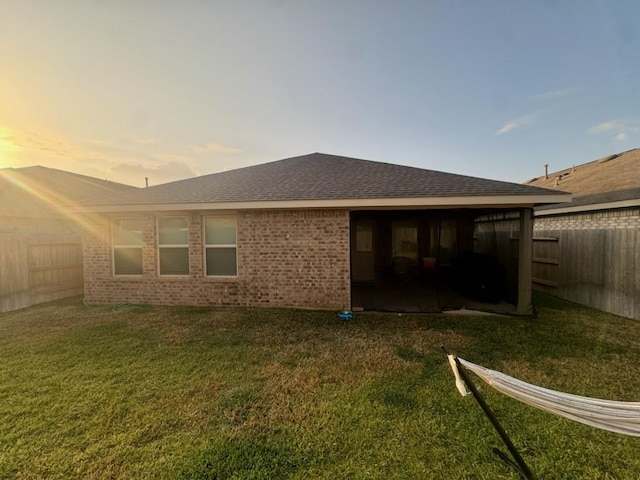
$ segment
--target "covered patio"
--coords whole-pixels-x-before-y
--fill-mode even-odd
[[[351,212],[351,284],[352,306],[355,310],[434,313],[451,310],[467,309],[498,313],[527,315],[531,313],[531,209],[461,209],[365,210]]]

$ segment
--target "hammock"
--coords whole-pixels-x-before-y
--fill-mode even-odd
[[[548,389],[527,383],[499,372],[485,368],[457,357],[460,364],[477,375],[488,384],[505,395],[542,410],[598,428],[618,433],[633,436],[640,436],[640,402],[627,402],[603,400],[569,394]],[[459,374],[456,359],[453,355],[448,355],[449,362],[456,378],[456,386],[463,396],[469,394],[464,383]]]

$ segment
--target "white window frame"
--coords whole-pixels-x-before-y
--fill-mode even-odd
[[[156,226],[157,238],[156,242],[157,254],[157,271],[159,276],[166,277],[178,277],[183,278],[189,276],[191,270],[189,256],[189,229],[190,223],[188,215],[174,215],[170,216],[161,216],[156,218]],[[172,248],[185,248],[187,251],[187,273],[181,274],[163,274],[161,270],[160,253],[161,249],[170,249]],[[187,244],[160,244],[160,221],[167,219],[185,219],[187,224]]]
[[[121,277],[139,277],[143,276],[144,270],[144,258],[143,251],[144,241],[141,237],[141,244],[116,244],[115,237],[116,228],[115,227],[116,222],[126,220],[139,220],[141,228],[141,236],[143,235],[144,225],[144,218],[136,216],[125,216],[123,217],[113,217],[111,220],[111,243],[112,247],[111,251],[112,255],[111,254],[112,271],[114,276]],[[136,248],[140,249],[141,255],[141,272],[134,274],[120,274],[116,273],[116,267],[115,263],[116,259],[115,251],[119,248]]]
[[[237,238],[238,231],[237,226],[237,214],[217,214],[215,215],[207,215],[203,217],[202,225],[203,253],[203,264],[204,276],[208,278],[237,278],[238,274],[238,261]],[[234,248],[235,252],[236,268],[236,275],[209,275],[207,271],[207,248]],[[233,218],[236,236],[236,242],[233,244],[208,244],[206,237],[206,220],[209,218],[225,218],[223,217]]]

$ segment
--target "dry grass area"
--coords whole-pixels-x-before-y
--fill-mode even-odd
[[[240,479],[431,478],[435,479],[512,478],[518,477],[490,451],[501,443],[472,399],[459,397],[440,345],[471,361],[547,387],[590,396],[622,400],[640,400],[640,345],[635,322],[545,297],[538,298],[538,318],[419,315],[357,314],[353,321],[341,321],[334,313],[293,310],[122,306],[90,308],[77,299],[38,306],[0,316],[0,478],[183,478]],[[482,391],[532,469],[541,478],[640,478],[639,439],[601,431],[531,409],[482,386]]]

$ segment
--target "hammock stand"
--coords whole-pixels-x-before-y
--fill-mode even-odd
[[[469,378],[466,371],[461,364],[457,357],[453,357],[459,374],[461,379],[467,387],[489,420],[496,431],[511,454],[514,459],[509,458],[506,454],[497,448],[493,448],[493,453],[497,455],[500,459],[512,468],[523,478],[527,480],[535,480],[535,477],[518,451],[493,412],[482,397],[473,383]],[[440,346],[449,359],[450,357],[444,346]],[[455,383],[458,384],[458,378]]]
[[[517,470],[524,479],[534,478],[532,474],[493,414],[468,377],[467,370],[471,371],[496,390],[514,399],[547,412],[598,428],[625,435],[640,437],[640,402],[632,402],[603,400],[555,391],[527,383],[499,372],[488,369],[451,355],[442,347],[446,354],[456,380],[456,387],[463,396],[472,394],[483,410],[513,456],[515,462],[499,451],[493,450],[500,458]]]

